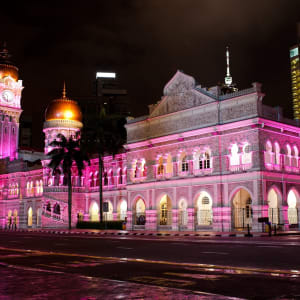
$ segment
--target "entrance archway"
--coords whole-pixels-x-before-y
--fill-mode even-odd
[[[180,199],[178,207],[179,207],[178,220],[180,226],[186,226],[188,222],[187,204],[187,201],[184,199]]]
[[[196,201],[196,225],[201,226],[208,226],[212,225],[212,199],[210,195],[206,192],[202,191],[198,197]]]
[[[28,221],[27,219],[28,223],[28,227],[32,227],[32,207],[29,207],[28,212],[27,216],[28,214]]]
[[[133,219],[134,217],[134,224],[137,225],[145,225],[146,221],[146,216],[145,211],[146,213],[146,208],[144,200],[142,198],[138,198],[136,201],[135,205],[133,208],[134,214]]]
[[[273,188],[269,191],[267,199],[268,203],[268,213],[269,221],[273,224],[279,224],[280,219],[279,208],[279,196],[277,192],[276,192],[274,188]]]
[[[40,226],[41,224],[41,208],[38,208],[36,214],[36,222],[37,226]]]
[[[169,195],[163,195],[160,201],[159,206],[159,225],[172,225],[172,206],[171,199],[167,196]]]
[[[291,226],[292,225],[298,224],[298,210],[299,196],[297,192],[293,189],[291,189],[288,194],[287,198],[288,208],[288,222]]]
[[[93,202],[90,207],[89,212],[90,220],[95,222],[98,221],[99,221],[99,207],[97,203],[95,202]]]
[[[125,220],[125,219],[127,215],[127,204],[126,200],[121,200],[121,201],[118,206],[118,214],[119,220]]]
[[[232,205],[233,213],[232,212],[233,220],[233,228],[237,229],[246,228],[248,224],[251,228],[252,222],[252,201],[251,196],[247,190],[242,188],[240,188],[235,194],[232,201]]]

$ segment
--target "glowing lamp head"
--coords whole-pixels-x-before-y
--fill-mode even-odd
[[[64,112],[64,115],[65,119],[72,119],[73,114],[72,111],[68,110]]]

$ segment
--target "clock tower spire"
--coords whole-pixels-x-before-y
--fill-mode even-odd
[[[22,80],[19,80],[18,68],[10,61],[10,55],[6,47],[6,43],[3,43],[0,49],[0,159],[9,157],[10,161],[17,158],[19,127],[19,119],[22,111],[21,106],[21,93],[23,88],[22,84]]]

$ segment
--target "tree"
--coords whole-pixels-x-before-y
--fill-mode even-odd
[[[50,143],[50,147],[51,146],[55,148],[47,154],[51,160],[48,166],[52,169],[54,174],[58,170],[59,166],[62,166],[64,176],[67,176],[68,194],[68,218],[69,230],[71,229],[72,205],[72,183],[71,179],[72,171],[72,167],[75,161],[76,166],[78,170],[78,175],[81,176],[84,168],[84,162],[90,163],[88,158],[80,148],[80,143],[79,134],[77,134],[74,139],[72,136],[67,139],[63,134],[58,134],[56,139]]]
[[[99,194],[100,216],[100,222],[103,222],[103,189],[102,185],[103,171],[103,157],[106,155],[114,155],[120,151],[122,147],[126,142],[127,135],[125,126],[126,122],[125,118],[119,115],[107,114],[104,108],[102,108],[99,116],[92,120],[92,129],[89,133],[87,139],[87,149],[89,149],[89,152],[97,153],[99,166]]]

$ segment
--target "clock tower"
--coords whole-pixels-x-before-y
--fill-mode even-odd
[[[7,156],[10,160],[17,159],[19,128],[19,119],[22,111],[21,106],[21,93],[23,88],[22,81],[18,79],[18,69],[10,60],[10,56],[4,44],[0,51],[0,159],[7,158]]]

